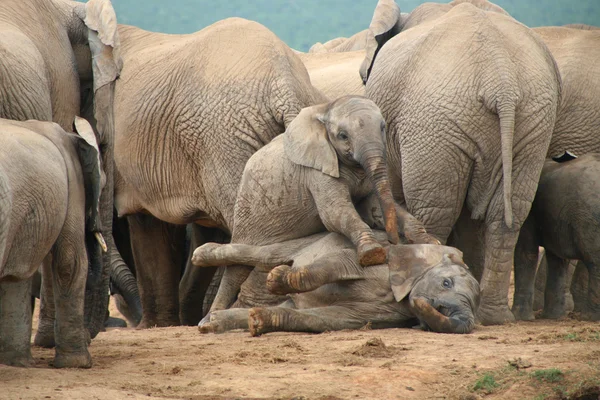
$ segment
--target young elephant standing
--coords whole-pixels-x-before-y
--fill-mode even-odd
[[[0,119],[0,363],[25,367],[32,363],[30,348],[31,326],[31,278],[47,255],[51,253],[51,264],[44,263],[43,278],[53,282],[56,317],[55,334],[56,346],[55,367],[91,367],[91,358],[87,349],[89,335],[84,326],[84,294],[89,261],[92,269],[102,270],[102,259],[100,247],[99,200],[104,177],[101,173],[98,147],[91,127],[84,119],[76,118],[76,126],[81,136],[67,134],[56,123],[33,121],[22,122]]]
[[[468,333],[473,329],[479,300],[480,287],[462,260],[462,253],[455,248],[437,245],[394,245],[389,247],[389,262],[385,264],[363,268],[359,264],[353,244],[346,238],[336,233],[326,233],[266,246],[254,246],[238,244],[213,245],[195,250],[194,259],[208,265],[223,265],[234,263],[253,265],[269,272],[267,287],[276,294],[292,294],[290,300],[278,307],[221,310],[210,314],[210,321],[199,328],[202,333],[221,332],[233,329],[249,329],[254,336],[275,331],[320,332],[347,329],[358,329],[368,324],[374,329],[411,326],[420,321],[423,328],[446,333]],[[373,231],[382,244],[387,242],[383,231]]]
[[[515,293],[513,309],[529,319],[533,319],[532,308],[538,246],[545,247],[547,262],[547,275],[543,316],[550,318],[558,318],[566,314],[566,304],[564,294],[567,290],[569,259],[582,260],[587,267],[589,275],[587,301],[587,309],[583,311],[584,319],[600,320],[600,185],[598,178],[600,171],[600,154],[589,154],[579,158],[561,163],[548,160],[544,166],[531,212],[521,230],[515,253]]]
[[[251,157],[247,163],[242,177],[234,210],[234,221],[232,243],[259,245],[271,244],[302,237],[327,230],[343,234],[356,246],[360,265],[383,264],[387,255],[369,227],[358,214],[353,203],[368,196],[373,190],[373,184],[383,212],[388,236],[392,243],[398,243],[397,213],[387,176],[384,137],[385,123],[377,106],[365,97],[347,96],[332,102],[303,109],[281,136],[274,139]],[[211,311],[228,308],[233,302],[242,284],[253,270],[250,266],[229,266],[226,270]],[[273,297],[264,290],[265,274],[256,273],[242,288],[236,307],[279,304],[283,299]],[[398,208],[405,234],[409,239],[419,242],[433,241],[414,222],[414,218]],[[201,324],[210,318],[206,317]]]

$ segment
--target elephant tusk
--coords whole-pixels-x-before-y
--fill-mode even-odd
[[[105,251],[105,254],[108,250],[107,245],[101,233],[99,232],[95,232],[94,235],[96,239],[100,245],[104,253]]]

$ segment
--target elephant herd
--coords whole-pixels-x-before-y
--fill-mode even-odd
[[[274,331],[322,332],[328,330],[419,326],[436,332],[469,333],[477,322],[489,325],[534,318],[534,288],[539,246],[544,246],[548,263],[543,316],[556,319],[568,313],[569,260],[582,260],[573,280],[580,286],[578,308],[583,318],[600,321],[600,189],[597,182],[600,162],[600,104],[600,28],[582,25],[530,29],[487,0],[454,0],[447,4],[425,3],[405,14],[393,0],[378,0],[370,26],[353,36],[315,44],[307,54],[293,50],[262,25],[239,18],[225,19],[193,34],[162,34],[120,24],[109,0],[4,0],[0,22],[0,363],[21,366],[31,365],[32,276],[41,271],[39,327],[33,343],[56,348],[54,367],[91,367],[88,344],[105,326],[109,291],[119,294],[121,310],[137,328],[197,323],[201,333],[246,329],[254,336]],[[202,304],[217,267],[224,269],[211,309],[204,314]],[[508,293],[514,265],[515,301],[509,310]]]

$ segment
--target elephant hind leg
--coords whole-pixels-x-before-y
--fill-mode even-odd
[[[556,319],[563,317],[567,314],[565,293],[568,289],[568,268],[569,260],[560,258],[546,249],[547,269],[547,274],[544,301],[544,309],[542,315],[543,318]]]
[[[280,331],[317,333],[347,329],[358,329],[365,325],[368,321],[363,319],[357,318],[351,310],[341,306],[327,306],[327,307],[297,310],[279,307],[253,308],[249,310],[248,325],[252,336],[259,336],[266,333]]]
[[[275,268],[270,272],[267,278],[267,287],[270,292],[277,294],[302,293],[314,290],[326,284],[344,280],[349,280],[362,279],[364,275],[363,269],[359,264],[356,251],[353,249],[345,249],[327,254],[313,261],[310,265],[302,266],[294,266],[282,265]]]
[[[90,338],[88,330],[84,327],[84,309],[85,287],[88,269],[88,259],[83,239],[84,222],[70,213],[60,234],[52,250],[52,281],[56,318],[55,331],[56,353],[53,366],[57,368],[91,368],[92,360],[87,348]],[[73,240],[79,237],[83,240]],[[43,275],[43,279],[49,278]]]
[[[31,295],[31,283],[29,279],[13,282],[4,281],[0,283],[0,364],[23,367],[31,366],[34,362],[31,354],[30,343],[32,318],[30,297]]]
[[[34,345],[46,348],[51,348],[55,347],[54,324],[55,326],[55,309],[53,288],[52,279],[52,255],[48,254],[44,260],[42,266],[41,290],[40,295],[40,307],[38,328],[34,340]]]
[[[586,309],[583,314],[584,319],[596,321],[600,321],[600,267],[596,262],[586,261],[585,264],[588,271],[588,285],[587,304]]]

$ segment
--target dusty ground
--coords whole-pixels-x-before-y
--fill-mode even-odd
[[[98,336],[89,348],[95,364],[91,370],[55,370],[48,366],[53,357],[53,350],[34,348],[33,355],[37,362],[36,368],[24,369],[0,366],[0,399],[203,399],[263,398],[276,399],[432,399],[436,398],[489,399],[597,398],[600,391],[600,324],[569,319],[561,321],[534,321],[499,327],[479,327],[470,335],[447,335],[404,329],[348,331],[320,334],[275,333],[254,339],[243,331],[219,335],[200,335],[195,327],[158,328],[142,331],[131,329],[113,329]]]

